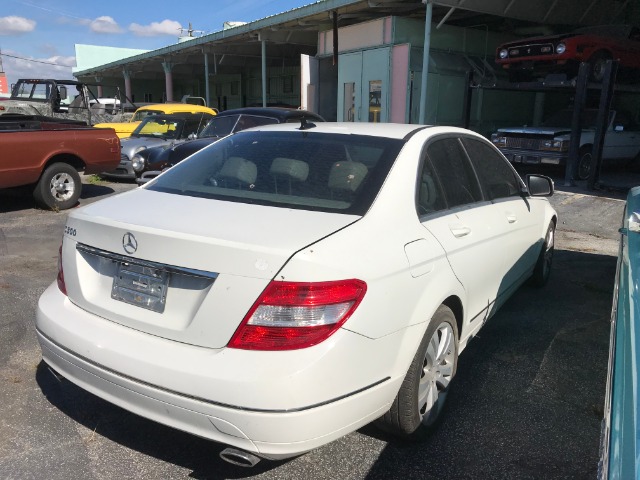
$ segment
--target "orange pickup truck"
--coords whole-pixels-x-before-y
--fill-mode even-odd
[[[89,174],[116,169],[120,161],[120,142],[114,130],[109,128],[103,129],[84,126],[77,123],[48,117],[19,115],[1,115],[0,120],[0,189],[21,186],[32,186],[35,200],[42,208],[55,209],[68,209],[76,204],[81,193],[82,184],[79,171]]]

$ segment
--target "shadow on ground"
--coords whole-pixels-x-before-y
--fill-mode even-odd
[[[33,187],[17,187],[9,189],[0,189],[0,213],[4,213],[15,212],[28,209],[38,209],[46,211],[37,205],[33,197]],[[108,185],[90,184],[83,184],[79,203],[75,206],[79,206],[82,200],[87,200],[109,195],[115,193],[114,189]]]

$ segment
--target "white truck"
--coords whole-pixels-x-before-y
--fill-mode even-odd
[[[545,121],[542,127],[520,127],[502,128],[492,135],[491,139],[495,146],[514,164],[534,164],[561,165],[566,164],[568,158],[573,110],[564,108]],[[640,128],[629,114],[624,112],[611,110],[603,147],[603,165],[624,162],[628,163],[640,158]],[[595,135],[595,127],[598,110],[588,109],[583,112],[583,125],[580,141],[577,174],[578,179],[588,179],[593,163],[592,151]]]

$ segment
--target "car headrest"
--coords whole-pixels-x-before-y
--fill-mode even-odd
[[[331,190],[340,190],[352,192],[356,191],[367,174],[369,169],[362,163],[351,161],[344,161],[342,162],[337,162],[333,165],[329,174],[329,178],[328,185]]]
[[[224,179],[236,180],[242,183],[251,184],[255,182],[257,177],[257,166],[252,162],[240,157],[229,157],[224,163],[217,176]]]
[[[309,172],[309,166],[306,162],[298,160],[280,157],[276,157],[273,161],[270,168],[270,173],[273,175],[287,177],[290,179],[303,182],[307,179]]]

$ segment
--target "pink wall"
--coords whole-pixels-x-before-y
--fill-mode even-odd
[[[339,28],[339,39],[338,48],[339,52],[349,51],[383,45],[386,39],[391,39],[391,17],[385,18],[354,25]],[[320,55],[333,53],[333,36],[331,31],[319,32],[318,47],[318,54]]]
[[[389,117],[389,121],[393,123],[405,123],[408,121],[407,116],[407,99],[409,80],[409,44],[397,45],[392,47],[391,71],[390,108]]]

